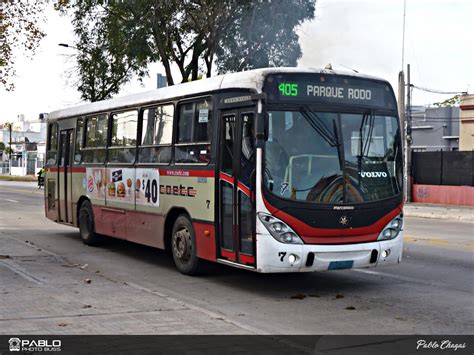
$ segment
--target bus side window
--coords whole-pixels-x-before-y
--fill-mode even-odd
[[[175,163],[209,163],[211,151],[212,121],[212,117],[211,100],[208,98],[197,101],[184,103],[179,106],[178,124],[177,141],[175,145]]]
[[[134,163],[135,159],[137,130],[138,122],[138,111],[134,110],[113,114],[112,117],[112,129],[111,140],[109,148],[109,152],[108,161],[114,163]]]
[[[80,117],[77,121],[76,130],[75,144],[74,161],[75,164],[80,164],[82,160],[83,135],[84,131],[84,119]]]
[[[49,123],[48,136],[48,142],[46,160],[46,165],[52,165],[56,164],[57,160],[58,140],[58,128],[57,123],[51,123],[50,125]]]
[[[171,160],[171,149],[173,125],[174,106],[171,104],[148,108],[143,111],[142,118],[142,135],[139,150],[139,163],[145,163],[168,164]]]
[[[108,126],[107,114],[102,114],[95,117],[87,118],[85,125],[86,134],[85,139],[85,145],[82,151],[83,162],[90,163],[105,163],[106,145]]]

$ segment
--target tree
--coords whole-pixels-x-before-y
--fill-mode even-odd
[[[0,151],[4,151],[5,149],[5,144],[2,142],[0,142]]]
[[[219,74],[231,71],[239,71],[264,67],[295,66],[302,53],[301,48],[298,42],[299,38],[296,30],[304,21],[313,19],[315,11],[315,1],[311,0],[262,0],[258,1],[247,1],[245,5],[239,9],[238,16],[234,16],[234,20],[220,39],[217,54],[217,65]]]
[[[147,47],[137,47],[133,37],[136,33],[129,37],[130,33],[120,26],[121,22],[117,21],[106,12],[102,6],[98,6],[90,2],[76,2],[73,23],[75,33],[78,39],[76,46],[76,56],[79,81],[77,85],[83,99],[92,102],[109,98],[118,93],[123,83],[128,82],[135,73],[142,78],[146,73],[146,65],[149,61],[150,52]]]
[[[159,61],[164,66],[169,86],[176,82],[171,73],[171,64],[176,64],[181,74],[181,82],[187,82],[190,78],[195,81],[199,75],[200,63],[205,55],[208,76],[210,76],[216,41],[216,35],[222,27],[232,8],[229,1],[213,0],[172,0],[162,1],[158,0],[150,1],[142,0],[134,1],[125,1],[105,3],[99,6],[108,14],[103,19],[119,28],[121,32],[128,33],[127,42],[121,43],[125,46],[114,47],[118,50],[126,50],[126,48],[141,48],[149,51],[149,63],[143,63],[146,67],[150,62]],[[137,55],[131,51],[130,55]]]
[[[441,102],[437,102],[433,104],[437,107],[453,107],[460,104],[461,98],[461,94],[458,94],[454,96]]]
[[[133,74],[146,75],[148,64],[159,61],[164,66],[169,86],[176,82],[171,73],[171,66],[176,63],[181,75],[181,82],[196,80],[202,75],[211,76],[213,63],[217,63],[219,73],[265,66],[295,65],[301,54],[296,27],[306,20],[314,17],[314,0],[165,0],[134,0],[110,1],[100,0],[95,2],[79,3],[73,6],[78,53],[79,88],[84,98],[92,100],[116,93],[121,85],[130,80]],[[104,95],[95,95],[103,87],[113,87]]]
[[[13,149],[10,147],[6,147],[4,151],[6,155],[7,154],[8,155],[10,160],[11,160],[11,154],[14,153]]]
[[[5,153],[9,155],[9,160],[11,160],[11,154],[13,153],[12,146],[12,135],[13,123],[11,122],[8,122],[4,123],[4,128],[5,128],[9,130],[9,148],[8,146],[5,150]]]
[[[13,80],[16,74],[15,69],[15,57],[21,54],[29,56],[33,55],[40,41],[45,35],[40,28],[39,24],[43,19],[43,11],[47,0],[39,0],[31,2],[8,0],[1,0],[0,11],[0,84],[8,91],[14,90],[14,85]]]

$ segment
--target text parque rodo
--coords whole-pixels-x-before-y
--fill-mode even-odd
[[[331,98],[341,99],[358,100],[366,100],[368,101],[372,99],[372,92],[370,89],[350,88],[330,86],[318,85],[307,85],[307,91],[306,89],[307,96],[313,96]]]

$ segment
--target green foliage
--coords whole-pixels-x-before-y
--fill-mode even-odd
[[[16,74],[15,69],[15,60],[18,55],[33,56],[40,41],[45,35],[41,30],[39,24],[44,20],[43,13],[47,0],[25,1],[7,0],[9,1],[2,0],[0,3],[0,85],[8,91],[14,90],[14,85],[13,80]]]
[[[78,89],[81,93],[82,98],[93,102],[109,98],[119,92],[122,84],[130,80],[135,73],[142,78],[146,73],[146,65],[151,54],[147,46],[139,46],[133,36],[140,36],[140,32],[131,34],[129,27],[123,26],[123,22],[111,15],[110,8],[114,5],[104,5],[99,2],[88,2],[77,2],[74,6],[74,17],[73,21],[74,31],[77,37],[76,45],[79,80]]]
[[[460,104],[461,98],[461,94],[457,94],[457,95],[443,101],[435,103],[433,104],[437,107],[452,107],[457,106]]]
[[[3,129],[12,130],[13,124],[13,122],[7,122],[3,123]]]
[[[164,67],[169,85],[173,85],[175,81],[171,73],[171,65],[176,64],[181,74],[181,82],[186,82],[190,78],[195,81],[199,76],[200,64],[203,60],[211,63],[214,53],[214,48],[217,44],[215,38],[225,14],[229,11],[229,6],[226,1],[216,0],[202,0],[198,1],[182,0],[151,0],[125,0],[118,2],[110,2],[107,6],[109,14],[107,21],[115,24],[119,30],[127,33],[127,42],[114,48],[118,50],[128,47],[131,51],[127,54],[132,57],[137,55],[142,50],[146,50],[148,62],[142,62],[144,68],[151,62],[160,61]],[[212,63],[207,67],[209,75]],[[138,52],[132,49],[139,48]]]
[[[0,151],[4,151],[5,149],[5,144],[2,142],[0,142]]]
[[[299,37],[296,30],[304,21],[314,19],[315,1],[311,0],[261,0],[255,1],[238,2],[243,5],[239,7],[230,26],[221,37],[217,53],[217,65],[219,74],[229,71],[240,71],[249,69],[265,67],[296,66],[298,60],[302,54],[298,41]]]
[[[9,155],[15,152],[14,151],[11,147],[6,147],[4,151],[5,154]]]
[[[71,8],[74,12],[74,26],[77,37],[79,81],[78,87],[83,98],[92,101],[107,98],[118,92],[121,85],[129,81],[134,74],[142,77],[147,74],[147,65],[159,61],[164,66],[169,86],[176,82],[171,73],[171,65],[177,65],[181,75],[180,81],[197,80],[204,75],[210,78],[213,64],[217,63],[218,73],[270,66],[294,66],[301,55],[296,29],[304,21],[314,18],[315,0],[150,0],[92,1],[77,1]]]

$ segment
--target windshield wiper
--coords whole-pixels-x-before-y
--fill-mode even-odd
[[[339,135],[338,129],[337,126],[336,121],[333,121],[333,127],[334,135],[336,139],[337,145],[337,149],[340,167],[340,168],[343,172],[344,168],[344,160],[342,147],[341,138]]]
[[[301,113],[303,117],[312,128],[332,147],[339,146],[339,142],[337,137],[335,137],[327,127],[322,119],[314,112],[308,109],[307,106],[302,106]]]
[[[375,120],[375,116],[371,110],[365,112],[363,116],[359,130],[359,153],[357,157],[358,159],[358,182],[360,186],[361,180],[361,169],[362,159],[364,156],[368,156],[370,150],[370,146],[372,139],[374,124]],[[368,132],[367,137],[363,137],[364,126],[368,123]]]
[[[370,146],[372,142],[372,137],[374,129],[375,116],[371,111],[370,114],[367,116],[365,117],[368,117],[369,131],[365,141],[364,146],[363,155],[367,156],[368,158],[370,150]]]

